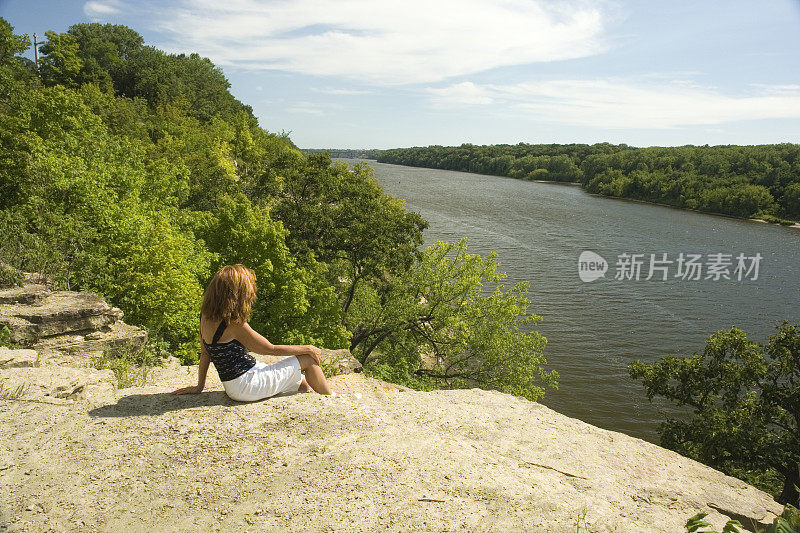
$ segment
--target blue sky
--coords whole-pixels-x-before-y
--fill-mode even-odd
[[[253,107],[262,127],[275,132],[286,130],[300,147],[374,148],[458,144],[610,142],[637,146],[699,144],[752,144],[800,141],[800,0],[729,1],[459,0],[347,0],[184,0],[178,1],[122,0],[63,1],[47,0],[0,0],[0,13],[21,33],[43,35],[46,30],[66,31],[72,23],[97,21],[124,24],[142,33],[146,43],[171,52],[197,52],[212,59],[227,74],[234,96]]]

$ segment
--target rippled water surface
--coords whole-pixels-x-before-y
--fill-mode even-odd
[[[596,425],[656,441],[655,427],[668,405],[649,405],[641,384],[628,378],[627,364],[637,359],[652,361],[668,353],[685,354],[701,350],[709,333],[736,325],[753,339],[764,342],[781,319],[800,320],[800,230],[628,201],[596,197],[573,185],[531,182],[459,172],[414,168],[370,162],[381,185],[389,194],[406,199],[408,209],[421,214],[431,224],[425,234],[426,243],[469,236],[472,252],[496,251],[510,282],[529,280],[532,311],[544,318],[536,328],[548,339],[546,351],[549,367],[560,371],[559,390],[549,390],[542,402],[553,409]],[[763,256],[758,279],[685,281],[674,277],[676,266],[670,266],[668,281],[646,280],[650,255],[666,253],[675,260],[680,252],[704,254],[725,253]],[[578,276],[578,256],[586,249],[602,255],[611,265],[605,278],[584,284]],[[641,281],[613,279],[619,253],[646,254]]]

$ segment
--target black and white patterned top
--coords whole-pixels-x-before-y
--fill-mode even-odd
[[[219,325],[215,333],[211,344],[207,344],[201,339],[209,355],[211,361],[214,365],[219,375],[220,380],[224,382],[238,378],[256,365],[256,360],[249,353],[245,346],[235,339],[225,343],[218,343],[219,339],[227,326],[226,322],[222,321]]]

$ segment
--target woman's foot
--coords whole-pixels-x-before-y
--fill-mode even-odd
[[[313,392],[313,390],[311,386],[306,382],[305,377],[303,377],[300,385],[298,391],[302,393],[306,393]]]

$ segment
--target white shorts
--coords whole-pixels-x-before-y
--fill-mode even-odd
[[[255,366],[237,378],[222,383],[226,393],[233,400],[245,402],[258,400],[270,397],[285,391],[298,391],[302,380],[301,366],[296,356],[289,356],[277,362],[269,365],[258,361]]]

